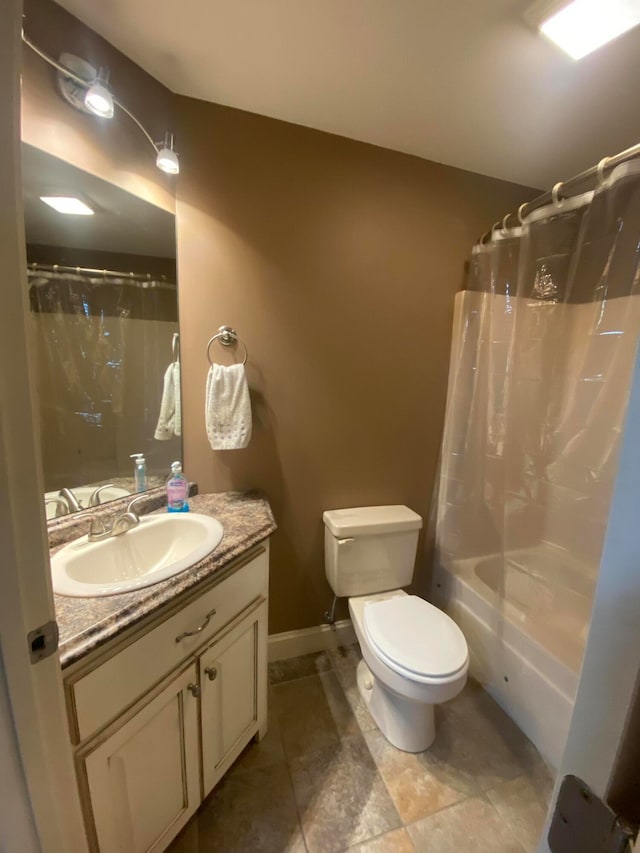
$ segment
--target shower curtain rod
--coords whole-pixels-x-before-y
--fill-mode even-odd
[[[134,282],[156,282],[167,286],[171,286],[175,287],[175,283],[168,280],[164,275],[154,276],[148,273],[137,273],[84,267],[80,266],[73,266],[54,264],[44,264],[32,262],[27,265],[29,271],[37,271],[59,273],[70,273],[122,278],[128,279]]]
[[[640,155],[640,143],[639,143],[612,156],[605,157],[596,165],[576,175],[565,181],[556,183],[551,190],[546,191],[532,200],[521,205],[516,213],[509,212],[502,220],[495,223],[489,231],[482,235],[478,242],[483,243],[491,236],[496,229],[507,230],[509,217],[514,217],[518,220],[517,224],[522,225],[525,218],[534,210],[551,202],[566,198],[571,194],[576,195],[575,190],[597,177],[599,182],[603,179],[605,171],[613,168]],[[575,191],[567,194],[567,190]]]

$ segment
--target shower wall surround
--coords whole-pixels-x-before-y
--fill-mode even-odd
[[[589,626],[592,601],[602,553],[640,326],[640,160],[617,167],[597,191],[532,212],[521,232],[475,248],[466,291],[457,295],[437,518],[437,590],[444,590],[445,604],[460,620],[475,654],[476,674],[491,685],[512,715],[545,753],[558,759],[566,729]],[[546,733],[547,745],[535,739],[549,725],[557,731]],[[542,694],[547,694],[545,710],[536,708]],[[536,690],[534,672],[542,679]],[[474,592],[482,600],[474,607]]]

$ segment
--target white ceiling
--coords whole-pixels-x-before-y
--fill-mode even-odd
[[[537,187],[547,187],[640,140],[640,103],[636,89],[640,74],[640,27],[577,63],[572,61],[527,26],[522,17],[529,0],[178,0],[61,0],[61,4],[176,92],[339,134],[459,167]]]

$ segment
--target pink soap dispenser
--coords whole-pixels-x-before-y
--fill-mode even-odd
[[[189,512],[189,507],[188,501],[189,487],[188,481],[182,472],[181,461],[175,461],[171,466],[171,474],[166,483],[167,497],[167,508],[168,512]]]

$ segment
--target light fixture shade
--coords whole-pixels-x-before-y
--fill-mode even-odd
[[[96,79],[89,87],[86,92],[84,100],[85,107],[97,116],[105,118],[112,118],[114,114],[114,105],[112,95],[107,87],[100,79]]]
[[[177,154],[169,147],[164,146],[159,149],[156,159],[156,164],[159,169],[169,174],[179,174],[180,168]]]

